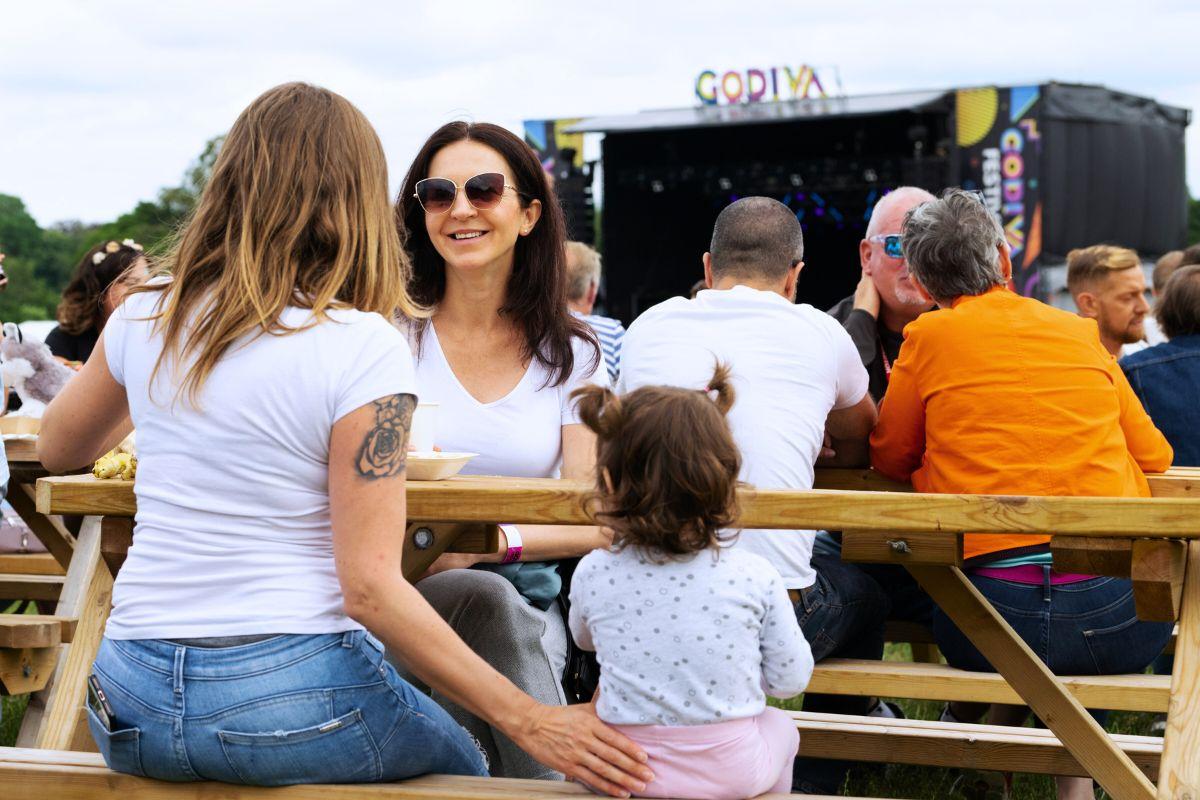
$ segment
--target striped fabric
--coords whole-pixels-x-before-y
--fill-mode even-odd
[[[621,345],[625,330],[621,322],[615,319],[597,315],[581,315],[583,320],[593,329],[599,339],[603,356],[611,382],[615,386],[619,372]]]

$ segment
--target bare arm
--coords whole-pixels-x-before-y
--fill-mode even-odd
[[[826,428],[835,456],[818,460],[818,465],[825,467],[849,467],[866,466],[869,462],[869,437],[877,419],[877,410],[875,404],[869,393],[863,396],[857,404],[846,408],[831,411],[827,417]]]
[[[92,356],[48,406],[42,418],[37,447],[39,460],[50,472],[62,472],[87,466],[122,441],[132,429],[125,389],[111,375],[105,353],[105,340],[102,334]]]
[[[361,407],[334,423],[330,447],[329,492],[336,564],[347,614],[369,628],[428,685],[497,727],[541,763],[613,795],[643,790],[642,781],[651,779],[642,751],[632,742],[604,725],[589,708],[542,706],[520,690],[466,646],[401,573],[401,562],[406,513],[405,478],[408,434],[415,397],[397,394]]]
[[[611,535],[601,528],[593,526],[518,525],[522,541],[521,561],[548,561],[583,556],[595,549],[606,547],[611,543]],[[569,424],[562,427],[563,464],[562,475],[563,479],[594,480],[595,448],[595,435],[582,424]],[[444,554],[437,559],[426,574],[433,574],[454,568],[467,568],[477,563],[500,563],[508,549],[508,542],[501,532],[498,551],[486,555],[451,553]]]

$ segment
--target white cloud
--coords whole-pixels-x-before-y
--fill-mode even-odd
[[[242,107],[263,90],[285,80],[306,79],[343,93],[363,109],[383,138],[395,186],[427,133],[448,119],[464,116],[518,127],[523,118],[621,113],[693,104],[692,79],[701,70],[803,62],[837,66],[847,93],[1051,80],[1102,84],[1189,108],[1200,108],[1200,79],[1195,68],[1195,32],[1200,29],[1200,10],[1194,2],[1010,2],[990,5],[933,2],[745,3],[702,1],[685,4],[624,0],[420,3],[213,0],[205,3],[44,1],[0,5],[0,191],[22,197],[41,224],[68,218],[108,220],[177,180],[207,139],[225,130]],[[1188,132],[1190,187],[1200,194],[1200,124]]]

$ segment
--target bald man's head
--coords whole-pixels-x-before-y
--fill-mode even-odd
[[[710,246],[712,274],[717,278],[728,276],[782,280],[803,256],[803,235],[801,226],[794,213],[788,207],[776,200],[764,197],[747,197],[739,200],[726,207],[717,217]]]
[[[863,273],[871,278],[879,295],[880,303],[885,312],[885,320],[890,318],[901,326],[929,308],[933,305],[921,295],[909,277],[907,261],[901,256],[889,255],[889,249],[893,253],[900,251],[899,247],[889,248],[883,237],[900,236],[905,215],[914,207],[936,199],[931,193],[918,187],[904,186],[893,190],[878,201],[874,207],[867,228],[867,234],[860,244],[860,265]]]
[[[902,186],[890,192],[878,201],[874,207],[867,228],[867,237],[879,234],[898,232],[905,216],[910,209],[922,203],[931,201],[936,199],[934,195],[920,187]]]

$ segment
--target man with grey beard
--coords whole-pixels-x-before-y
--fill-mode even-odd
[[[859,250],[862,273],[856,292],[829,310],[851,336],[869,376],[869,392],[876,403],[882,402],[893,365],[900,351],[905,326],[934,306],[920,295],[910,277],[900,238],[903,220],[910,209],[937,198],[923,189],[906,186],[897,188],[880,199],[874,208]],[[887,619],[929,624],[933,607],[931,599],[902,567],[893,565],[863,564],[858,566],[878,584],[892,605]],[[820,531],[815,536],[814,554],[841,557],[841,534],[836,532]],[[876,706],[875,715],[899,714],[899,708],[890,702]]]
[[[932,307],[932,303],[922,298],[911,281],[900,243],[901,222],[911,208],[936,198],[926,190],[907,186],[897,188],[880,199],[873,209],[866,233],[859,247],[862,275],[855,294],[843,300],[827,312],[839,321],[850,335],[869,374],[869,392],[877,403],[883,398],[893,363],[899,353],[904,326]]]

